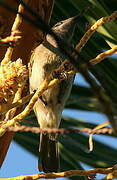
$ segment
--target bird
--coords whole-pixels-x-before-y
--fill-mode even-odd
[[[59,128],[59,127],[61,120],[63,110],[67,100],[70,94],[74,78],[73,76],[71,77],[63,80],[55,86],[48,89],[43,93],[41,97],[39,97],[33,108],[39,124],[41,129],[48,128]],[[30,72],[29,79],[30,93],[34,92],[40,86],[43,81],[49,78],[53,78],[51,76],[52,72],[56,69],[65,61],[66,57],[61,51],[60,48],[55,40],[52,35],[48,34],[47,33],[45,40],[38,46],[33,50],[30,60]],[[53,133],[49,133],[42,132],[40,135],[39,156],[40,156],[38,166],[39,166],[39,170],[45,172],[45,173],[50,172],[58,172],[60,167],[58,147],[57,138],[57,134]],[[52,27],[52,31],[62,40],[63,40],[67,43],[71,43],[74,34],[74,30],[76,25],[78,21],[79,16],[77,14],[76,16],[68,18],[68,19],[60,21]]]

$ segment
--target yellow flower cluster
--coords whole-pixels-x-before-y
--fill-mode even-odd
[[[16,92],[23,82],[23,84],[25,84],[27,79],[28,79],[28,71],[25,65],[22,64],[22,60],[20,59],[16,60],[15,62],[11,62],[11,61],[4,65],[0,67],[0,103],[8,103],[10,101],[11,103],[13,99]]]

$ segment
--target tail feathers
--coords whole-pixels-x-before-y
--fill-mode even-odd
[[[40,134],[40,144],[39,151],[40,153],[39,168],[40,171],[44,171],[45,173],[50,172],[57,172],[59,169],[59,158],[58,149],[57,142],[53,140],[50,139],[48,135],[49,134],[42,134],[44,133]]]

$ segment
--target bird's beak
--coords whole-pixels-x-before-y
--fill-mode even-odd
[[[74,16],[70,18],[69,18],[65,20],[72,23],[74,23],[72,22],[77,23],[78,19],[79,19],[80,15],[75,15],[77,16]]]

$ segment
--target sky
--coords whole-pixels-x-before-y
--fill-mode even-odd
[[[18,176],[23,175],[35,174],[38,173],[37,167],[38,161],[36,157],[24,149],[13,141],[11,144],[6,158],[0,172],[0,178],[5,178]],[[98,124],[99,122],[101,123],[107,120],[105,116],[101,114],[93,112],[76,111],[64,110],[63,115],[66,115],[70,117],[73,117],[81,119],[86,119],[90,122],[92,122],[92,121]],[[109,145],[115,147],[113,148],[117,149],[117,145],[116,140],[109,137],[108,142],[107,139],[105,136],[101,136],[101,141],[105,143],[107,145],[109,140]],[[88,85],[83,79],[81,75],[80,74],[76,77],[75,82],[75,83],[79,82],[79,85],[83,85],[88,86]],[[89,169],[90,167],[84,164],[82,165],[86,168],[84,169]],[[100,135],[96,135],[95,139],[100,139]]]

